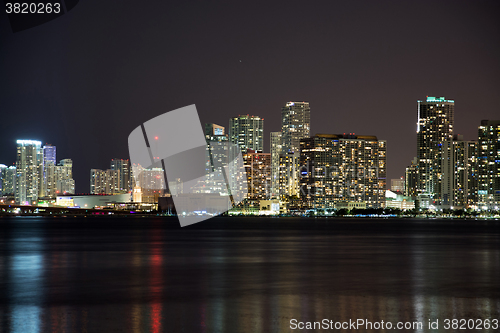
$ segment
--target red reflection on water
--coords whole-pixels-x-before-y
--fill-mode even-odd
[[[151,332],[157,333],[162,331],[161,328],[161,319],[162,306],[161,302],[162,280],[162,274],[161,270],[162,266],[162,261],[161,252],[159,246],[159,234],[153,234],[153,239],[151,245],[150,270],[151,270],[150,289],[152,297],[151,310]]]

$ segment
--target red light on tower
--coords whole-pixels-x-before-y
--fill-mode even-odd
[[[158,140],[158,136],[155,136],[155,140]]]

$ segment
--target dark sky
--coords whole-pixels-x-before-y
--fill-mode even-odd
[[[388,179],[400,177],[416,152],[416,134],[417,100],[430,96],[444,96],[455,101],[455,133],[464,134],[465,139],[476,139],[480,119],[500,119],[500,13],[498,1],[309,1],[273,3],[230,1],[216,5],[204,2],[84,0],[60,18],[28,30],[13,34],[4,10],[0,15],[0,163],[9,165],[15,161],[15,139],[39,139],[57,146],[58,159],[73,158],[77,192],[89,192],[89,169],[108,168],[112,157],[128,158],[127,137],[140,124],[162,113],[195,103],[202,122],[214,122],[227,127],[229,117],[241,114],[254,114],[265,118],[265,148],[269,152],[269,132],[280,130],[280,111],[285,102],[292,100],[311,102],[311,133],[351,133],[373,135],[388,141]]]

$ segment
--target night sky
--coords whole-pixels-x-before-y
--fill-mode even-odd
[[[202,123],[213,122],[227,127],[229,118],[241,114],[254,114],[265,118],[265,149],[269,152],[269,132],[280,130],[281,107],[288,101],[309,101],[311,106],[311,133],[353,133],[377,136],[388,141],[388,180],[402,176],[405,168],[416,154],[417,101],[431,95],[455,100],[455,133],[464,134],[465,140],[477,139],[477,129],[482,119],[500,119],[500,6],[498,1],[349,1],[261,3],[253,1],[230,1],[217,5],[202,2],[85,0],[61,17],[32,29],[13,33],[4,10],[0,13],[0,163],[10,165],[15,162],[15,139],[34,139],[57,146],[57,159],[73,158],[76,192],[89,192],[89,173],[91,168],[108,169],[111,157],[128,158],[127,136],[138,125],[162,113],[191,104],[196,104]]]

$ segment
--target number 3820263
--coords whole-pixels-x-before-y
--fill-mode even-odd
[[[61,12],[61,3],[6,3],[6,13],[9,14],[13,13],[16,14],[35,14],[33,13],[42,14],[47,14],[56,13],[56,14]]]

